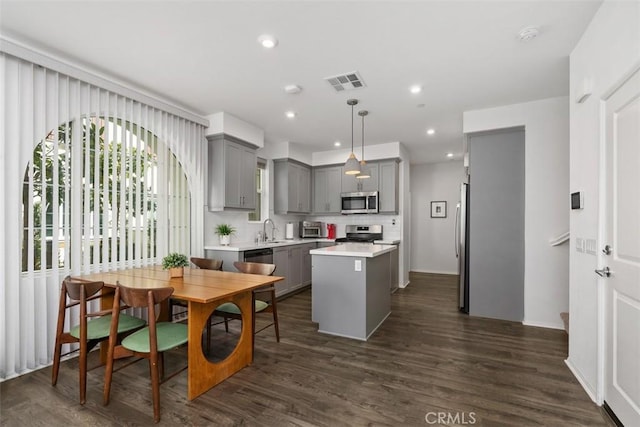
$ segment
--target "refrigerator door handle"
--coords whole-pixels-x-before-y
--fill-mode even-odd
[[[459,228],[460,204],[457,204],[456,207],[455,221],[454,238],[454,245],[456,257],[457,259],[459,256]]]

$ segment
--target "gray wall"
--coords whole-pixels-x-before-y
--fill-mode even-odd
[[[460,185],[466,177],[462,160],[416,165],[411,165],[411,228],[412,232],[411,247],[411,271],[447,274],[458,274],[458,259],[456,258],[454,242],[456,206],[460,198]],[[447,201],[447,218],[430,218],[430,201]]]
[[[500,131],[470,135],[468,140],[470,185],[469,228],[469,279],[470,315],[518,321],[522,321],[524,316],[524,219],[525,197],[525,134],[523,128],[504,131]]]

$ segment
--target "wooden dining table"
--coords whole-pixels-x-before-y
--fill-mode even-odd
[[[113,303],[113,289],[119,283],[127,287],[144,288],[173,287],[174,291],[172,297],[186,301],[188,305],[188,383],[187,398],[192,400],[239,371],[253,361],[253,316],[255,315],[253,307],[253,290],[273,284],[284,279],[283,277],[199,269],[185,268],[183,277],[171,278],[168,272],[159,266],[151,266],[75,276],[79,280],[104,282],[105,286],[102,302],[102,309],[110,309]],[[210,316],[217,307],[226,302],[232,302],[238,306],[242,314],[242,329],[236,348],[221,362],[212,362],[205,357],[202,346],[202,335]],[[169,320],[168,304],[164,304],[160,312],[160,320]],[[106,351],[101,348],[101,357],[104,363],[106,359]]]

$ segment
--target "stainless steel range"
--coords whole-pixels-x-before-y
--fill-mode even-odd
[[[346,225],[345,229],[346,237],[336,239],[336,243],[353,242],[368,243],[372,243],[376,240],[382,240],[383,233],[382,230],[382,225]]]

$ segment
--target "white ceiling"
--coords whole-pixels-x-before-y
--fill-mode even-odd
[[[445,161],[445,152],[454,152],[459,159],[462,149],[462,112],[568,94],[569,55],[601,1],[371,1],[184,2],[44,1],[0,1],[0,6],[0,33],[149,91],[205,116],[223,110],[264,129],[266,142],[294,142],[309,146],[315,151],[332,150],[334,140],[341,140],[346,148],[351,142],[350,110],[345,101],[353,97],[362,101],[355,110],[366,109],[370,112],[366,119],[366,144],[400,141],[410,150],[412,163]],[[358,70],[368,86],[356,91],[336,94],[323,78]],[[516,38],[520,29],[533,25],[540,27],[540,36],[526,44]],[[280,42],[276,49],[266,50],[257,43],[257,38],[265,33],[274,35]],[[283,93],[284,85],[299,84],[304,90],[296,96]],[[414,84],[421,84],[424,90],[416,96],[407,90]],[[293,121],[283,116],[287,109],[299,114]],[[360,123],[356,113],[356,143],[360,142]],[[430,126],[437,130],[434,136],[425,135]]]

